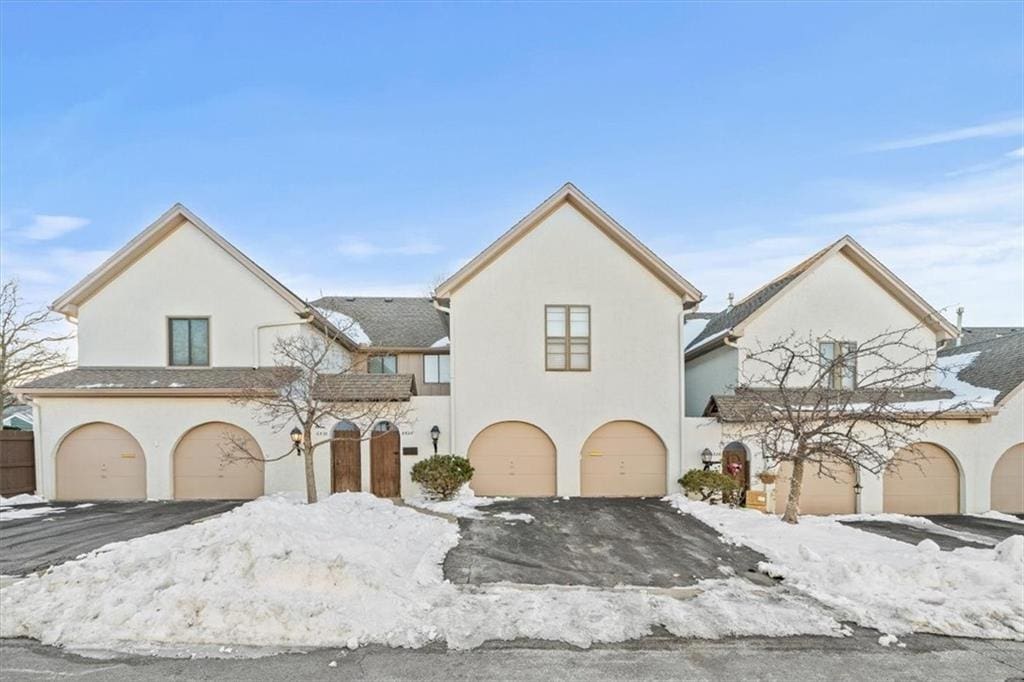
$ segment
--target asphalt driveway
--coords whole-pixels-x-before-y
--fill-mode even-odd
[[[25,575],[68,560],[112,542],[123,541],[167,530],[229,510],[243,503],[239,501],[201,501],[97,502],[81,506],[77,503],[52,503],[48,505],[25,505],[14,508],[23,510],[52,506],[63,511],[27,518],[0,521],[0,575]]]
[[[444,575],[455,584],[484,584],[504,581],[531,584],[587,585],[602,587],[621,585],[667,587],[692,585],[705,578],[724,578],[731,574],[746,575],[757,581],[771,581],[755,571],[758,562],[765,558],[751,549],[722,543],[717,532],[691,516],[679,513],[660,499],[558,498],[523,498],[495,503],[482,509],[489,515],[482,519],[459,519],[461,542],[449,552],[444,564]],[[494,514],[529,514],[535,519],[531,522],[504,520]]]
[[[916,545],[926,538],[936,542],[941,550],[949,551],[965,547],[987,549],[1013,535],[1024,535],[1024,524],[996,519],[966,515],[931,515],[922,517],[933,522],[936,527],[932,529],[895,522],[875,520],[842,521],[847,525],[907,543]]]

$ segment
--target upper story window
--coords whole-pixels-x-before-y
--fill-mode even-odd
[[[545,366],[547,371],[589,371],[591,367],[590,354],[591,339],[590,330],[590,307],[585,305],[545,305],[545,326],[546,330],[545,349]]]
[[[397,355],[376,355],[369,357],[367,369],[368,373],[377,374],[397,374]]]
[[[450,383],[450,356],[446,354],[423,355],[424,383]]]
[[[209,318],[169,318],[169,365],[174,366],[209,366]]]
[[[856,352],[857,346],[856,342],[830,341],[823,341],[818,344],[823,368],[829,368],[828,381],[828,388],[837,390],[844,389],[856,389],[857,381]]]

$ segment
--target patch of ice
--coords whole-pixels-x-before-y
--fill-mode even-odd
[[[459,542],[456,524],[362,493],[343,493],[309,506],[280,494],[264,497],[203,522],[111,545],[0,590],[0,637],[27,637],[79,651],[110,650],[175,655],[200,648],[241,650],[247,647],[356,647],[370,642],[413,648],[438,640],[457,650],[474,647],[485,641],[530,638],[563,641],[581,647],[645,636],[660,626],[679,636],[706,638],[745,635],[782,636],[804,634],[843,636],[849,632],[827,611],[802,595],[736,578],[702,581],[689,599],[640,588],[611,589],[500,584],[463,590],[443,579],[444,555]]]
[[[494,517],[509,521],[522,521],[526,523],[532,523],[536,518],[530,514],[526,513],[501,512],[493,514]]]
[[[1024,536],[1013,536],[991,549],[962,548],[947,552],[921,551],[918,547],[838,523],[838,517],[803,517],[798,525],[787,524],[772,515],[691,501],[679,493],[666,498],[672,505],[692,515],[734,541],[761,552],[770,560],[759,565],[761,572],[785,579],[785,585],[834,609],[839,620],[847,620],[893,635],[921,632],[967,637],[1024,640],[1024,600],[1018,598],[1024,579]],[[820,561],[808,560],[801,548],[811,548]]]

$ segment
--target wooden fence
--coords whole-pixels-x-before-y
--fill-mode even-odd
[[[0,495],[7,497],[22,493],[33,493],[35,489],[35,470],[33,433],[25,431],[0,430]]]

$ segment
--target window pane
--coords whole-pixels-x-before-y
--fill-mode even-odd
[[[205,365],[209,363],[209,340],[208,331],[209,325],[207,319],[194,319],[190,321],[190,364],[195,365]]]
[[[572,307],[570,310],[570,336],[575,337],[590,337],[589,318],[589,308],[585,307]]]
[[[388,374],[397,374],[397,356],[391,355],[383,356],[383,373]]]
[[[589,369],[590,362],[589,351],[589,342],[572,341],[570,348],[570,369]]]
[[[189,327],[188,320],[182,319],[171,319],[170,324],[170,365],[185,365],[189,364]]]
[[[450,383],[450,355],[439,355],[438,358],[439,367],[438,371],[439,383]]]
[[[424,361],[424,379],[425,383],[438,383],[438,356],[434,355],[426,355],[423,357]]]
[[[856,344],[851,342],[843,343],[843,354],[844,352],[843,364],[842,387],[845,389],[851,389],[855,388],[856,382]]]
[[[549,340],[547,343],[547,358],[546,365],[548,369],[566,369],[566,363],[565,342],[557,340]]]
[[[565,322],[565,308],[560,306],[550,306],[546,308],[546,335],[549,337],[563,337],[566,335]]]
[[[368,373],[374,373],[376,374],[383,373],[382,358],[378,356],[373,356],[368,359],[368,363],[367,368]]]

